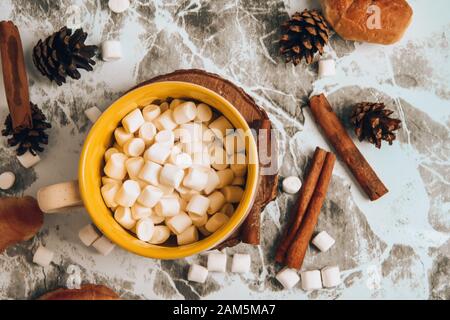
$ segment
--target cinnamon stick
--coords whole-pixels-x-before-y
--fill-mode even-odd
[[[276,262],[283,263],[285,260],[286,252],[294,239],[300,226],[305,213],[314,191],[322,169],[327,152],[321,148],[317,147],[314,153],[311,165],[300,190],[297,202],[297,210],[292,216],[287,230],[277,250],[275,258]]]
[[[22,45],[20,35],[17,27],[10,21],[0,21],[0,50],[3,72],[3,76],[7,101],[11,116],[13,127],[14,129],[21,128],[32,128],[32,115],[31,111],[28,87],[28,83]]]
[[[331,143],[339,156],[343,159],[362,188],[372,201],[376,200],[388,192],[387,189],[358,149],[350,137],[339,119],[331,107],[325,96],[321,94],[310,99],[310,107],[316,122],[322,129],[327,138]]]
[[[312,196],[306,213],[293,241],[288,250],[286,256],[286,263],[288,267],[299,269],[303,262],[306,252],[320,213],[327,191],[331,178],[336,156],[332,153],[327,153],[316,187]]]

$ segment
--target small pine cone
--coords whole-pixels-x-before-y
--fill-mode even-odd
[[[48,145],[48,136],[45,132],[46,129],[51,128],[51,124],[46,121],[46,117],[38,107],[34,104],[30,102],[31,108],[33,125],[31,129],[22,127],[15,130],[13,128],[11,116],[9,114],[4,122],[5,127],[2,131],[2,136],[13,136],[7,140],[8,145],[12,147],[17,146],[16,152],[19,156],[29,151],[35,156],[37,152],[41,152],[45,149],[41,145]]]
[[[305,9],[302,13],[296,12],[291,18],[291,19],[282,24],[282,35],[280,41],[280,52],[285,58],[286,63],[292,62],[296,65],[298,65],[303,57],[308,65],[313,61],[314,55],[318,52],[322,55],[324,51],[324,46],[328,43],[329,35],[329,29],[325,20],[317,10],[309,10]]]
[[[366,140],[376,145],[380,149],[382,140],[386,141],[391,145],[396,138],[395,131],[401,128],[401,120],[388,117],[394,112],[392,110],[386,109],[384,103],[377,103],[363,102],[355,105],[353,112],[350,119],[355,128],[355,133],[359,140],[360,141]]]
[[[83,29],[76,29],[73,35],[71,29],[64,27],[44,40],[39,40],[33,50],[33,62],[42,75],[46,76],[49,80],[54,81],[60,86],[66,82],[66,77],[69,76],[74,79],[80,79],[81,75],[78,68],[88,71],[93,71],[92,65],[95,65],[95,61],[90,59],[96,55],[97,46],[93,45],[85,45],[84,43],[87,37],[87,33],[83,32]]]

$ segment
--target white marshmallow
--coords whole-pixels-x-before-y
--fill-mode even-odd
[[[204,151],[200,152],[196,152],[192,154],[192,156],[193,166],[196,166],[206,168],[210,168],[211,162],[211,160],[208,152],[206,148],[201,149]]]
[[[102,60],[106,62],[114,61],[118,60],[122,58],[122,47],[120,41],[114,40],[107,40],[102,43],[101,51],[102,55]]]
[[[301,272],[302,288],[303,290],[308,291],[319,289],[323,288],[322,287],[321,274],[319,270],[313,270],[311,271],[307,271]]]
[[[319,60],[319,77],[322,77],[333,76],[336,74],[335,61],[332,59],[323,59]]]
[[[192,225],[192,221],[189,216],[185,213],[181,213],[167,219],[166,221],[166,225],[172,232],[176,234],[180,234],[186,230],[186,229]]]
[[[169,105],[168,102],[164,102],[162,103],[161,103],[159,107],[160,107],[161,113],[163,113],[169,109]]]
[[[115,13],[121,13],[128,9],[128,8],[130,5],[130,1],[128,0],[109,0],[108,5],[111,11],[112,11]]]
[[[205,103],[201,103],[197,105],[197,113],[195,119],[196,120],[202,122],[207,122],[211,120],[212,116],[212,111],[210,107],[206,104]]]
[[[190,188],[196,191],[202,191],[205,187],[208,181],[208,174],[204,169],[200,168],[193,167],[188,169],[188,174],[184,177],[183,182],[183,186]]]
[[[144,218],[148,218],[152,216],[152,209],[148,207],[140,205],[139,203],[135,203],[131,208],[131,215],[134,220],[139,220]]]
[[[230,168],[233,172],[235,177],[241,177],[245,176],[245,175],[247,171],[247,164],[242,164],[232,163],[230,166]]]
[[[163,195],[163,192],[158,188],[154,186],[150,185],[147,185],[141,192],[141,193],[137,199],[137,202],[142,205],[149,208],[153,208],[156,205]]]
[[[334,245],[335,241],[326,231],[322,231],[313,238],[312,242],[320,251],[324,252],[328,250]]]
[[[131,207],[135,203],[137,198],[139,197],[141,191],[138,182],[137,182],[133,180],[128,180],[124,181],[116,195],[114,199],[117,204],[124,207]]]
[[[170,146],[171,148],[174,144],[175,138],[173,131],[169,130],[161,130],[156,134],[155,139],[156,142],[162,145]]]
[[[178,154],[182,153],[182,148],[180,144],[178,143],[172,147],[170,155],[168,161],[169,162],[173,164],[175,164],[175,159]]]
[[[220,189],[231,184],[234,178],[234,172],[229,168],[228,168],[224,170],[220,170],[216,172],[219,178],[219,183],[217,187],[218,188]]]
[[[291,177],[284,178],[282,182],[282,187],[284,192],[291,194],[295,194],[296,193],[300,190],[302,183],[300,179],[298,177],[294,176],[289,176]]]
[[[163,193],[164,196],[173,196],[174,190],[174,188],[172,187],[161,184],[158,187]]]
[[[184,101],[180,99],[173,99],[170,103],[169,107],[172,111],[178,106],[183,103],[184,103]]]
[[[242,133],[242,129],[238,130],[237,130],[233,133],[227,135],[224,139],[224,146],[226,151],[228,155],[232,155],[236,153],[240,153],[245,152],[245,143],[244,134]]]
[[[9,189],[14,185],[15,179],[15,174],[12,172],[8,171],[6,172],[2,172],[4,173],[0,174],[0,189],[5,190]]]
[[[128,158],[125,162],[125,166],[129,177],[133,180],[138,180],[138,176],[145,162],[143,158],[141,157],[131,157],[133,158]]]
[[[154,122],[155,125],[158,130],[173,130],[177,127],[177,123],[174,121],[173,117],[172,110],[168,109],[155,119]]]
[[[179,186],[183,179],[184,175],[184,170],[175,165],[171,164],[165,164],[161,171],[159,180],[160,184],[171,187],[176,188]]]
[[[125,143],[123,147],[123,150],[125,154],[131,157],[137,157],[141,155],[144,152],[145,148],[145,143],[143,139],[139,138],[132,138]]]
[[[203,125],[202,128],[202,141],[206,143],[212,143],[215,139],[216,135],[214,134],[213,130],[209,129],[209,128]]]
[[[208,212],[209,214],[213,214],[217,212],[222,208],[226,201],[224,196],[220,191],[216,191],[214,192],[208,196],[208,198],[210,201],[210,202],[207,213]]]
[[[208,254],[207,265],[207,267],[208,271],[217,272],[226,272],[227,256],[226,254],[213,252]]]
[[[168,227],[164,226],[156,226],[155,225],[154,230],[152,237],[148,242],[152,244],[161,244],[167,241],[170,236],[170,231]]]
[[[154,104],[151,104],[143,108],[142,113],[145,120],[146,121],[150,123],[155,119],[161,114],[161,110],[160,107]]]
[[[204,150],[205,149],[207,150],[203,144],[202,141],[198,140],[192,140],[194,141],[185,142],[180,145],[182,145],[182,149],[184,152],[189,154],[192,155],[196,153],[202,153]]]
[[[118,206],[117,202],[115,201],[115,197],[121,186],[121,183],[110,183],[103,185],[101,188],[101,192],[103,199],[105,203],[108,208],[113,208]]]
[[[182,169],[186,169],[191,167],[192,165],[192,159],[190,155],[182,152],[174,156],[173,163],[175,165]]]
[[[170,146],[165,145],[158,143],[154,143],[154,144],[150,146],[144,154],[144,159],[155,162],[159,164],[164,164],[170,155],[171,151],[171,150]]]
[[[104,176],[100,179],[102,180],[102,185],[110,184],[110,183],[114,184],[118,184],[120,186],[122,183],[122,181],[110,178],[111,177]]]
[[[152,212],[152,216],[151,214],[150,218],[156,226],[156,224],[159,224],[165,221],[165,217],[162,217],[158,215],[154,212]],[[170,231],[169,232],[170,234]]]
[[[191,123],[185,123],[180,125],[178,132],[179,138],[180,138],[180,142],[185,143],[196,141],[202,141],[202,125],[199,123],[193,122],[189,122]]]
[[[221,227],[227,223],[229,219],[229,217],[224,214],[220,212],[218,212],[211,217],[205,225],[206,230],[207,230],[212,233],[216,231]]]
[[[194,195],[189,202],[186,208],[189,213],[199,215],[205,215],[207,211],[210,204],[210,199],[204,196],[200,195]]]
[[[84,245],[89,246],[101,236],[101,235],[92,224],[89,224],[79,230],[78,236]]]
[[[177,124],[183,124],[188,122],[194,120],[197,114],[197,109],[195,103],[189,101],[180,104],[173,109],[173,117],[174,119]],[[172,109],[172,104],[171,107]]]
[[[156,128],[153,123],[147,122],[145,122],[140,128],[138,132],[138,137],[142,139],[144,142],[146,147],[150,146],[154,141],[155,136],[157,131]]]
[[[241,187],[229,185],[221,189],[221,191],[223,194],[225,198],[226,202],[233,203],[239,203],[241,200],[243,196],[244,191]]]
[[[290,289],[292,288],[299,282],[300,278],[296,271],[296,270],[288,268],[284,268],[276,275],[276,279],[282,284],[285,289]]]
[[[223,148],[221,147],[213,147],[211,151],[211,165],[214,169],[219,170],[225,170],[229,165],[227,159],[228,159],[227,154]]]
[[[219,139],[220,138],[224,137],[230,132],[228,131],[233,129],[233,125],[223,116],[221,116],[217,118],[217,119],[210,123],[208,127],[213,130],[213,131]]]
[[[132,216],[130,208],[126,207],[120,207],[120,206],[115,210],[114,214],[114,218],[120,225],[126,229],[130,230],[131,229],[135,226],[136,222],[136,221]]]
[[[251,259],[249,254],[241,254],[235,253],[233,256],[232,264],[231,268],[231,272],[236,273],[247,273],[250,271],[251,263]]]
[[[245,184],[245,178],[241,176],[235,176],[235,178],[233,180],[231,184],[234,186],[244,186]]]
[[[216,171],[212,169],[207,171],[207,181],[203,191],[208,195],[216,189],[217,189],[220,184],[220,179]]]
[[[103,236],[93,242],[92,246],[101,254],[105,256],[111,253],[115,247],[115,244],[110,241],[109,239],[104,236]]]
[[[163,196],[159,201],[154,208],[156,214],[163,217],[171,217],[177,215],[180,211],[180,205],[178,199],[174,196]]]
[[[220,212],[230,217],[234,212],[234,208],[232,204],[230,203],[226,203],[220,210]]]
[[[323,286],[328,288],[338,286],[341,282],[340,271],[338,266],[330,266],[323,268],[321,271]]]
[[[188,281],[191,281],[199,283],[203,283],[206,281],[208,274],[208,270],[202,266],[201,266],[197,264],[192,264],[189,269],[188,276]]]
[[[138,238],[143,241],[149,241],[151,240],[154,233],[154,226],[153,221],[149,218],[145,218],[141,219],[136,223],[135,232]]]
[[[33,262],[43,267],[50,265],[51,261],[52,261],[55,253],[41,245],[39,245],[33,256]]]
[[[193,196],[196,195],[200,194],[200,192],[180,185],[177,189],[176,189],[182,199],[186,201],[190,201]]]
[[[190,213],[188,213],[188,214],[192,221],[192,224],[197,227],[199,227],[203,226],[207,223],[208,219],[208,215],[198,215]]]
[[[198,241],[198,232],[196,227],[192,225],[193,226],[188,227],[184,232],[178,235],[177,236],[177,241],[178,245],[185,245],[193,243],[197,241]]]
[[[84,111],[85,114],[88,119],[93,123],[95,123],[99,117],[100,117],[102,113],[98,108],[94,106],[94,107],[89,108]]]
[[[125,177],[127,173],[125,163],[128,158],[125,154],[121,153],[115,153],[111,155],[104,168],[104,173],[109,177],[113,179],[119,180],[123,180]]]
[[[141,179],[155,186],[159,186],[159,177],[162,166],[154,162],[150,161],[145,161],[144,165],[138,175],[139,179]]]
[[[121,147],[129,140],[133,138],[134,137],[132,133],[127,132],[123,127],[119,127],[114,130],[114,136],[117,144]]]
[[[122,120],[122,124],[125,130],[130,133],[134,133],[139,130],[139,129],[145,122],[141,111],[138,107],[136,109],[127,114]]]
[[[104,157],[106,162],[109,161],[110,158],[112,154],[116,153],[120,153],[120,152],[117,148],[111,147],[112,148],[108,148],[105,152]]]
[[[34,155],[29,151],[28,151],[23,154],[24,155],[17,156],[17,158],[21,165],[26,168],[29,168],[35,165],[41,160],[38,154]]]

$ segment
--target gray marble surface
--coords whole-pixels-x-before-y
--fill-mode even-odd
[[[327,52],[337,60],[337,77],[317,79],[317,65],[285,65],[276,50],[280,23],[295,11],[319,6],[316,1],[234,0],[146,1],[133,0],[129,10],[120,15],[110,12],[105,1],[1,0],[0,19],[13,19],[21,31],[27,61],[32,100],[40,106],[52,122],[50,143],[38,165],[31,169],[22,169],[3,138],[0,155],[0,170],[13,170],[17,176],[16,186],[0,195],[35,195],[38,188],[53,183],[76,178],[80,149],[91,125],[82,112],[95,104],[103,110],[127,89],[148,78],[182,68],[200,68],[219,74],[244,88],[266,110],[279,133],[281,175],[303,175],[306,162],[316,145],[330,149],[304,105],[311,92],[325,92],[340,115],[345,118],[353,103],[366,100],[385,102],[404,123],[394,146],[385,145],[379,150],[367,143],[356,143],[389,189],[389,194],[375,202],[368,201],[342,163],[338,162],[316,230],[327,230],[336,240],[336,244],[327,254],[310,247],[303,269],[312,269],[337,264],[341,267],[343,283],[337,288],[305,292],[298,286],[291,290],[283,290],[274,277],[279,268],[273,261],[274,250],[295,197],[281,193],[276,200],[268,205],[262,216],[263,236],[261,246],[255,247],[242,244],[226,252],[249,252],[253,258],[252,272],[245,275],[215,274],[203,285],[186,282],[188,263],[205,260],[202,255],[175,261],[156,261],[133,255],[118,248],[109,256],[101,256],[80,242],[76,233],[90,220],[84,210],[46,216],[44,228],[30,241],[11,247],[0,255],[0,299],[28,299],[65,284],[68,276],[67,269],[71,264],[79,270],[83,281],[106,284],[126,298],[153,299],[229,299],[233,298],[304,299],[450,299],[450,204],[449,133],[450,117],[449,0],[409,0],[414,12],[413,23],[400,43],[386,47],[345,41],[335,34],[331,39]],[[82,73],[82,79],[58,87],[39,75],[32,65],[30,53],[35,43],[66,24],[75,27],[82,26],[89,34],[88,43],[98,44],[107,39],[120,39],[125,54],[122,60],[110,63],[98,61],[94,72]],[[55,260],[47,269],[31,263],[33,248],[42,243],[57,254]],[[0,120],[8,114],[3,92],[0,96]]]

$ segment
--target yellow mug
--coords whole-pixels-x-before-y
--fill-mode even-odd
[[[104,112],[92,127],[85,141],[80,158],[78,181],[66,182],[42,188],[38,193],[37,197],[39,203],[43,203],[42,199],[52,198],[51,205],[41,209],[45,212],[59,212],[71,207],[84,205],[97,228],[114,243],[131,252],[145,257],[161,259],[177,259],[196,254],[214,247],[228,238],[243,222],[250,210],[255,197],[259,174],[259,166],[258,161],[253,161],[248,165],[247,178],[244,194],[240,203],[228,223],[209,236],[197,242],[187,245],[173,247],[149,244],[136,238],[119,225],[115,220],[110,209],[106,207],[100,191],[102,174],[104,165],[104,153],[112,144],[114,130],[119,126],[123,117],[131,111],[140,106],[144,106],[156,100],[163,100],[169,97],[199,100],[215,108],[221,113],[237,128],[246,131],[250,129],[246,121],[236,108],[225,99],[216,93],[204,87],[186,82],[167,81],[150,84],[134,89],[117,100]],[[247,153],[250,159],[258,159],[256,143],[252,135],[248,135]]]

